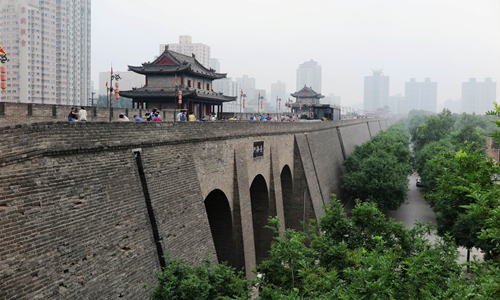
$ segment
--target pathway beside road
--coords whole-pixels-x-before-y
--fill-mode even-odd
[[[407,228],[412,228],[419,219],[423,222],[428,222],[436,224],[435,214],[428,203],[423,199],[422,195],[416,185],[416,179],[420,176],[416,173],[409,176],[410,181],[409,184],[408,198],[397,211],[388,211],[386,214],[387,217],[395,219],[396,221],[403,222]],[[459,258],[459,262],[465,262],[467,251],[465,248],[458,248],[462,256]],[[482,254],[476,249],[471,249],[471,259],[475,255],[482,260]],[[428,238],[433,243],[436,239],[436,235],[432,235]]]

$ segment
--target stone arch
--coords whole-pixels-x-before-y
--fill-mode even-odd
[[[233,220],[231,210],[228,199],[223,191],[219,189],[216,189],[209,193],[204,202],[216,251],[218,262],[221,263],[226,260],[230,265],[239,269],[243,268],[243,264],[244,258],[242,249],[238,249],[236,241],[238,235],[236,233],[233,224]]]
[[[256,263],[259,264],[269,257],[268,251],[270,250],[273,237],[273,233],[272,230],[264,228],[268,223],[268,217],[271,216],[269,190],[264,177],[259,174],[254,179],[250,187],[250,191],[254,237],[255,247]]]
[[[289,166],[285,165],[283,168],[280,176],[281,182],[282,197],[284,209],[285,223],[285,228],[293,228],[297,226],[292,226],[293,220],[300,220],[301,216],[297,214],[297,211],[294,212],[293,201],[293,183],[292,174]]]

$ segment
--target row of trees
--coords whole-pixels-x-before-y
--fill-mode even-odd
[[[454,115],[445,110],[438,115],[428,116],[416,115],[407,122],[414,142],[415,158],[415,166],[420,174],[425,185],[425,197],[436,213],[437,227],[437,233],[441,236],[450,236],[457,245],[470,249],[474,247],[480,249],[484,254],[485,263],[480,266],[484,276],[488,277],[489,290],[495,290],[495,299],[500,298],[500,271],[499,267],[500,257],[500,191],[497,177],[500,172],[499,164],[485,154],[486,135],[500,138],[500,133],[494,131],[495,126],[499,126],[500,107],[496,106],[496,110],[489,113],[486,117],[466,114]],[[490,120],[492,116],[496,116],[495,121]]]
[[[468,249],[475,247],[479,248],[486,253],[488,257],[494,256],[493,250],[496,244],[490,241],[478,239],[478,233],[484,225],[485,220],[476,215],[470,215],[466,207],[476,201],[471,195],[473,190],[479,187],[485,189],[496,185],[496,174],[500,174],[500,169],[496,163],[485,154],[486,135],[491,129],[490,122],[485,117],[465,114],[454,116],[446,109],[441,114],[430,116],[420,124],[409,118],[414,145],[415,159],[414,165],[421,177],[425,187],[425,197],[429,202],[436,213],[438,235],[451,234],[458,246],[462,246]]]
[[[403,203],[407,196],[408,184],[408,176],[413,172],[411,164],[412,158],[411,152],[409,148],[410,135],[402,122],[390,127],[387,131],[379,133],[371,140],[361,145],[355,146],[354,151],[349,155],[344,163],[347,169],[347,173],[342,178],[343,183],[342,188],[350,197],[376,203],[382,211],[393,210],[397,209]]]
[[[426,239],[433,225],[418,223],[410,230],[404,224],[386,220],[385,215],[377,208],[375,203],[358,202],[350,219],[346,217],[343,207],[334,197],[331,205],[325,208],[326,213],[318,224],[311,223],[302,231],[287,230],[279,236],[279,219],[271,217],[269,229],[274,230],[277,236],[271,246],[270,259],[255,267],[256,279],[248,280],[243,274],[224,264],[214,266],[208,261],[201,262],[199,266],[193,267],[180,260],[171,260],[163,270],[157,274],[158,284],[152,293],[152,299],[250,299],[251,288],[259,289],[258,299],[398,299],[498,299],[500,292],[492,274],[499,269],[487,269],[484,263],[474,262],[470,274],[457,262],[458,254],[455,243],[448,236],[432,244]]]

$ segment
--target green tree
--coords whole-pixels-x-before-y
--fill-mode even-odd
[[[409,149],[409,136],[407,131],[402,125],[393,125],[386,132],[382,132],[377,135],[371,140],[360,146],[356,146],[354,150],[344,163],[347,169],[347,173],[342,178],[342,187],[349,196],[367,201],[376,202],[382,211],[397,209],[407,196],[408,184],[408,175],[412,173],[411,158],[411,153]]]
[[[342,205],[334,199],[329,207],[325,207],[325,214],[322,218],[317,229],[310,225],[308,230],[301,232],[288,230],[272,244],[270,259],[257,266],[258,277],[255,282],[262,289],[258,299],[433,299],[449,299],[458,298],[464,289],[459,287],[465,283],[462,270],[456,262],[457,254],[454,244],[447,240],[439,240],[434,246],[425,239],[431,226],[419,223],[412,229],[408,229],[401,223],[397,223],[392,220],[387,221],[384,215],[376,207],[374,203],[357,203],[350,219],[346,218]],[[278,232],[279,220],[274,219],[270,221]]]
[[[132,100],[129,98],[120,97],[119,100],[114,99],[113,102],[113,107],[118,108],[132,108]],[[99,95],[96,104],[97,107],[109,107],[109,96],[103,95]]]
[[[444,109],[441,113],[426,120],[425,123],[418,125],[412,134],[412,138],[414,142],[414,148],[417,152],[423,148],[427,144],[433,142],[438,141],[448,136],[452,131],[454,122],[451,115],[451,111]]]
[[[437,157],[432,160],[432,164],[437,167],[440,173],[434,192],[428,198],[434,211],[436,212],[437,228],[439,235],[443,236],[448,233],[451,233],[457,245],[466,247],[468,250],[475,246],[489,252],[492,250],[492,245],[478,238],[476,234],[484,224],[484,220],[472,215],[468,215],[466,210],[463,206],[470,205],[474,201],[470,196],[474,187],[479,186],[485,188],[492,186],[495,182],[495,174],[500,173],[500,168],[488,157],[483,154],[481,148],[477,149],[477,143],[461,145],[460,151],[443,151]]]
[[[158,284],[152,293],[152,299],[159,300],[195,300],[230,299],[248,299],[250,288],[250,283],[244,276],[243,272],[236,273],[235,269],[224,264],[219,264],[214,266],[211,260],[207,259],[202,261],[199,266],[190,266],[183,260],[170,260],[167,265],[162,271],[157,273]]]

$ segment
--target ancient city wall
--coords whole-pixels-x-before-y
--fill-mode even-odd
[[[234,243],[240,256],[234,261],[248,269],[263,255],[254,238],[255,222],[262,223],[270,213],[283,219],[295,213],[306,213],[302,218],[321,217],[323,204],[329,201],[331,192],[339,193],[343,158],[356,145],[370,139],[369,126],[378,120],[350,120],[346,121],[298,123],[246,122],[171,123],[167,122],[122,123],[108,122],[42,122],[0,127],[0,241],[0,299],[108,299],[113,298],[146,299],[155,283],[154,272],[159,270],[162,263],[159,252],[170,252],[171,257],[196,262],[208,254],[216,260],[216,247],[213,240],[204,201],[213,192],[219,190],[228,198],[233,226]],[[250,190],[258,178],[262,178],[268,191],[270,206],[261,219],[255,219]],[[283,174],[291,173],[297,202],[290,202],[286,189],[282,189]],[[264,142],[264,156],[255,158],[253,147],[255,141]],[[290,212],[298,202],[300,210]]]
[[[1,102],[0,103],[0,125],[8,125],[26,123],[53,121],[66,121],[72,106],[78,112],[81,106],[58,105],[36,104]],[[109,121],[111,116],[112,121],[117,120],[119,115],[122,114],[126,115],[131,120],[135,114],[142,116],[144,116],[146,109],[118,108],[114,107],[110,109],[106,107],[86,107],[88,121]],[[164,121],[174,121],[174,116],[176,116],[177,112],[176,110],[170,110],[164,109],[159,111]]]

